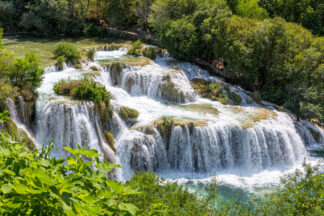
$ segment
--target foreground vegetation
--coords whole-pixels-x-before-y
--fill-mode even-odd
[[[0,131],[0,188],[0,214],[5,215],[144,215],[272,215],[324,215],[324,174],[316,174],[316,169],[304,164],[304,172],[298,171],[282,180],[281,188],[261,199],[253,199],[249,204],[243,204],[237,201],[222,201],[215,205],[218,198],[217,187],[214,183],[206,188],[206,194],[190,193],[186,187],[167,182],[151,173],[138,173],[125,183],[120,183],[108,178],[106,173],[114,173],[115,169],[122,167],[106,162],[100,162],[98,153],[94,150],[89,150],[80,148],[76,149],[65,147],[64,149],[72,155],[65,159],[51,158],[50,154],[55,146],[51,144],[41,149],[28,150],[25,144],[17,141],[4,131]],[[0,122],[9,121],[8,112],[0,113]],[[91,168],[93,165],[96,169]]]

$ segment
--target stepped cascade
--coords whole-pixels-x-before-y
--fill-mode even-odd
[[[128,50],[121,49],[112,51],[96,51],[94,62],[84,63],[81,70],[66,65],[61,72],[54,67],[46,69],[42,85],[37,89],[39,96],[36,103],[36,123],[34,131],[37,145],[48,144],[51,140],[56,146],[54,152],[56,156],[67,156],[62,149],[65,145],[74,148],[78,145],[96,150],[102,155],[102,159],[111,161],[121,164],[123,168],[116,176],[122,180],[130,177],[135,170],[151,170],[165,173],[169,170],[190,173],[210,173],[227,170],[238,169],[253,173],[261,172],[266,169],[285,169],[300,164],[307,155],[306,147],[318,142],[313,137],[310,130],[316,131],[320,136],[320,142],[324,142],[324,131],[307,122],[297,122],[286,113],[277,111],[275,105],[264,101],[260,104],[254,101],[248,93],[239,87],[227,84],[222,79],[210,76],[207,71],[201,69],[197,66],[184,62],[178,62],[169,56],[159,56],[155,61],[151,60],[145,65],[130,65],[122,63],[124,58],[133,58],[126,55]],[[92,102],[71,100],[71,98],[56,95],[53,90],[53,86],[62,79],[79,80],[94,72],[93,67],[98,69],[92,79],[102,84],[111,95],[111,102],[114,112],[113,117],[102,125],[100,117],[96,111]],[[229,105],[224,105],[217,101],[201,98],[192,86],[190,81],[196,78],[201,78],[214,82],[219,82],[227,86],[228,91],[234,92],[241,98],[239,106],[233,106],[230,98]],[[122,106],[138,110],[140,116],[135,120],[123,120],[118,114]],[[106,144],[102,129],[103,125],[112,131],[115,141],[115,150]],[[24,116],[23,105],[18,109],[22,120]]]

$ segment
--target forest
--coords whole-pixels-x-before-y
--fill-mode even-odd
[[[28,105],[32,106],[27,115],[35,119],[35,106],[44,77],[45,71],[38,53],[28,51],[23,57],[9,51],[3,43],[3,39],[12,35],[30,36],[40,38],[98,38],[102,39],[111,37],[110,30],[127,31],[144,38],[131,43],[127,55],[136,56],[144,62],[156,59],[157,50],[166,50],[176,59],[193,63],[201,62],[214,70],[209,72],[222,77],[225,81],[249,91],[255,101],[270,101],[281,111],[287,112],[297,122],[307,120],[321,129],[324,125],[324,2],[320,0],[0,0],[0,211],[2,215],[191,215],[324,215],[324,175],[319,167],[304,162],[302,168],[282,178],[278,187],[270,193],[250,198],[248,202],[242,202],[238,199],[224,200],[220,198],[217,179],[205,188],[203,193],[193,192],[186,186],[168,181],[151,171],[139,170],[128,180],[120,182],[111,178],[121,166],[101,160],[102,156],[98,151],[79,146],[75,148],[63,147],[70,156],[66,158],[50,157],[55,144],[44,145],[39,150],[25,133],[21,133],[9,115],[8,99],[14,99],[21,96]],[[92,102],[102,122],[97,123],[102,126],[113,118],[112,95],[98,80],[94,81],[87,77],[79,80],[61,80],[52,87],[55,94],[78,100],[87,100]],[[80,69],[84,58],[94,62],[95,50],[90,48],[82,53],[68,43],[61,42],[52,52],[58,69],[63,70],[68,62]],[[155,122],[157,129],[170,146],[171,127],[184,125],[169,117],[164,117]],[[226,88],[200,80],[191,80],[191,85],[206,88],[204,95],[219,94]],[[120,118],[129,125],[140,115],[137,110],[124,106],[119,109]],[[105,142],[116,152],[113,130],[104,128],[103,135]],[[226,104],[229,100],[238,105],[242,103],[242,98],[227,88]],[[117,62],[108,63],[109,70],[119,75],[126,66]],[[168,74],[162,78],[166,85],[161,88],[174,90]],[[144,47],[142,43],[153,39],[159,48]],[[218,114],[218,110],[204,105],[203,111]],[[319,133],[311,130],[313,136],[322,142]],[[89,67],[93,71],[99,71],[97,67]],[[199,125],[189,121],[191,127]],[[217,100],[226,100],[222,95]],[[167,92],[170,98],[174,92]],[[276,114],[266,112],[270,117]],[[236,107],[235,112],[243,111]],[[146,128],[146,133],[153,133]]]

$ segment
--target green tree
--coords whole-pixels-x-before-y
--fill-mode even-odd
[[[44,71],[40,64],[38,56],[33,52],[27,52],[24,58],[18,57],[17,57],[13,63],[13,65],[12,69],[9,73],[8,76],[10,79],[12,84],[20,88],[26,85],[32,86],[33,88],[37,88],[41,83],[42,79],[41,77]]]
[[[23,14],[22,20],[22,24],[25,29],[32,31],[36,31],[45,35],[60,34],[65,33],[69,19],[68,4],[66,0],[37,0],[29,3],[25,8],[28,8],[28,12]]]
[[[236,14],[241,16],[244,17],[258,19],[264,20],[262,19],[268,18],[268,14],[266,10],[263,8],[259,7],[258,2],[257,0],[240,0],[238,5],[237,5],[235,10]]]
[[[171,20],[167,21],[162,28],[159,40],[161,43],[161,45],[171,51],[174,56],[180,58],[184,59],[188,59],[193,56],[196,51],[198,45],[198,41],[196,33],[196,27],[192,23],[189,17],[184,17],[175,21]]]

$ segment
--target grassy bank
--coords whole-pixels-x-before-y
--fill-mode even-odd
[[[131,41],[122,40],[109,38],[105,39],[95,38],[86,38],[82,37],[78,38],[62,38],[58,37],[50,38],[38,38],[30,36],[8,36],[3,39],[3,45],[7,50],[12,52],[16,55],[22,57],[29,51],[35,51],[40,58],[41,63],[45,66],[50,66],[55,64],[56,60],[53,53],[52,53],[55,48],[59,43],[64,42],[71,44],[81,52],[82,58],[86,58],[87,51],[91,48],[100,48],[105,46],[105,45],[113,43],[118,44],[131,44]]]

